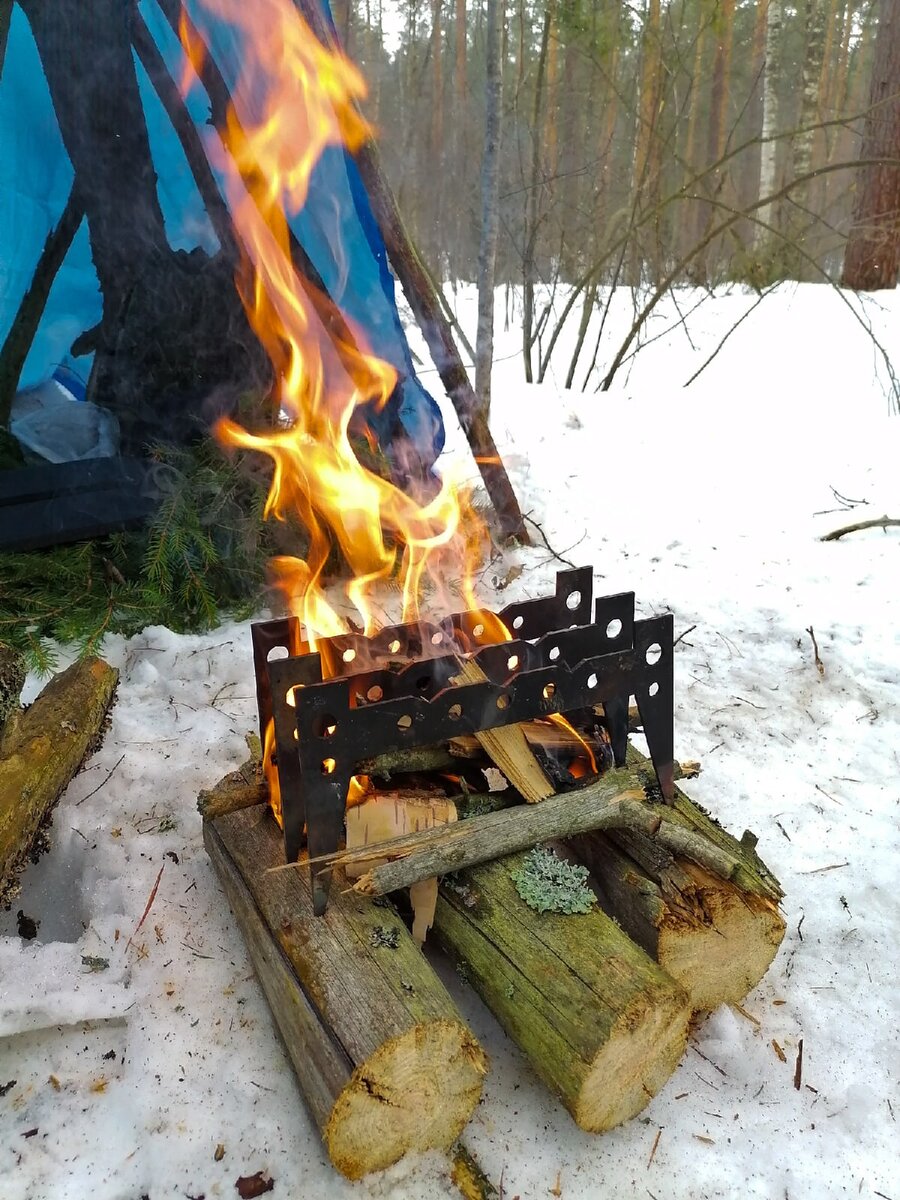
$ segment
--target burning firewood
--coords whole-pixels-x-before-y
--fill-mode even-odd
[[[333,889],[327,917],[315,918],[307,872],[269,870],[284,859],[278,828],[265,806],[240,810],[204,823],[204,841],[224,887],[294,1067],[302,1091],[334,1166],[351,1180],[389,1166],[408,1152],[451,1147],[480,1099],[486,1060],[482,1049],[460,1017],[452,1001],[392,908],[379,906],[339,887]]]
[[[559,1097],[581,1129],[596,1132],[608,1130],[639,1113],[668,1079],[684,1051],[691,1012],[688,996],[599,909],[581,915],[537,914],[520,898],[510,875],[524,860],[524,854],[479,866],[441,884],[434,930],[464,977],[476,990],[549,1088]]]
[[[494,763],[522,796],[530,803],[542,801],[553,795],[555,791],[529,746],[522,725],[514,724],[475,732],[475,738]],[[459,673],[452,680],[455,685],[485,682],[488,678],[475,660],[461,660]]]
[[[0,742],[0,898],[8,897],[30,850],[37,831],[91,748],[95,746],[113,697],[119,673],[98,658],[86,658],[54,677],[28,709],[8,720]]]

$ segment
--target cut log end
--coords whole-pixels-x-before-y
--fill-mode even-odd
[[[684,915],[674,908],[668,909],[659,926],[657,957],[661,966],[688,991],[695,1010],[711,1010],[723,1003],[738,1003],[758,984],[773,961],[785,931],[785,922],[777,907],[769,900],[743,892],[692,863],[680,862],[679,867],[694,881],[695,889],[691,895],[692,909],[701,916],[699,920]]]
[[[487,1062],[484,1052],[463,1023],[440,1019],[419,1025],[380,1046],[368,1060],[357,1067],[336,1102],[323,1134],[332,1162],[341,1173],[354,1180],[392,1165],[407,1153],[450,1148],[459,1135],[480,1098]]]
[[[580,1128],[593,1133],[606,1132],[639,1114],[669,1079],[685,1050],[688,1029],[687,1012],[683,994],[674,989],[666,992],[659,988],[651,1000],[641,995],[618,1017],[607,1041],[591,1064],[574,1103],[573,1116]]]

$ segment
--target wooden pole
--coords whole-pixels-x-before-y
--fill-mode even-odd
[[[273,873],[269,868],[283,858],[280,834],[267,808],[257,806],[204,822],[204,841],[238,921],[275,1020],[295,1068],[299,1085],[334,1166],[351,1180],[388,1167],[408,1152],[451,1148],[479,1100],[487,1061],[479,1044],[462,1021],[452,1001],[392,908],[375,906],[360,897],[334,889],[326,916],[315,918],[308,880],[298,872]]]

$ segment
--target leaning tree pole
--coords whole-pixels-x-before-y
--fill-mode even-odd
[[[860,158],[865,164],[858,169],[853,223],[845,254],[842,281],[843,286],[859,290],[895,288],[900,274],[900,0],[878,0],[879,18],[870,92],[870,106],[867,114]]]

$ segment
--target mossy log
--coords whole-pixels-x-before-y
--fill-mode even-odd
[[[692,1010],[687,995],[599,909],[580,915],[537,914],[519,897],[510,875],[525,862],[522,854],[471,869],[441,883],[434,927],[436,936],[509,1035],[519,1045],[540,1077],[561,1100],[580,1127],[593,1133],[608,1130],[638,1114],[669,1078],[684,1050]]]
[[[590,869],[603,907],[643,949],[688,991],[694,1009],[712,1009],[723,1003],[738,1003],[758,983],[773,960],[785,932],[785,923],[778,906],[782,890],[756,853],[754,836],[747,834],[738,842],[677,788],[669,820],[722,849],[740,864],[728,880],[636,830],[614,830],[580,835],[567,841],[568,848]],[[651,763],[630,746],[628,753],[629,768],[652,779]]]
[[[40,826],[88,753],[96,746],[118,679],[118,672],[98,658],[90,657],[78,662],[54,677],[28,709],[8,720],[0,747],[0,900],[9,898]]]
[[[0,745],[4,735],[4,730],[8,720],[20,710],[20,697],[26,676],[25,662],[21,654],[7,646],[0,645]]]
[[[314,918],[307,873],[269,871],[284,860],[280,833],[266,806],[239,810],[204,823],[204,842],[220,877],[297,1074],[298,1081],[334,1166],[352,1180],[394,1163],[408,1152],[451,1147],[480,1098],[487,1059],[393,908],[377,906],[339,886],[334,888],[326,915]]]

